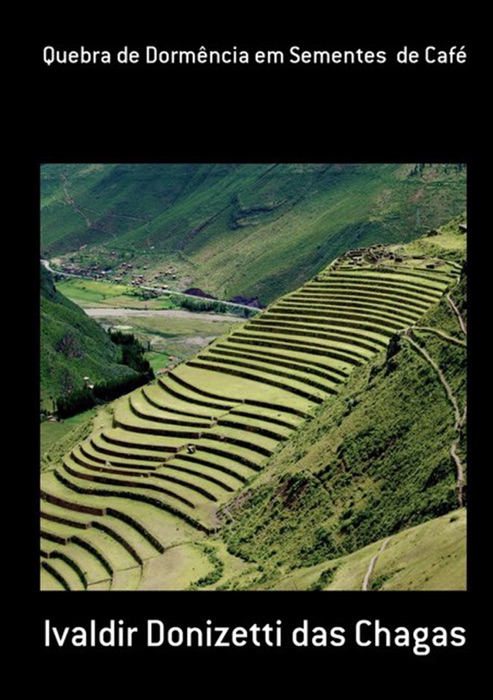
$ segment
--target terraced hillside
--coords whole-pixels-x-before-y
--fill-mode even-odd
[[[297,290],[285,296],[240,328],[221,338],[158,381],[116,401],[111,424],[99,430],[65,456],[63,463],[42,477],[41,502],[41,588],[48,589],[138,588],[144,571],[160,560],[166,566],[186,567],[187,556],[171,556],[198,542],[205,552],[207,537],[219,528],[218,509],[234,497],[241,498],[241,489],[264,468],[272,454],[309,418],[316,407],[337,394],[352,371],[388,347],[392,337],[416,323],[420,317],[440,301],[450,284],[457,280],[461,268],[457,262],[421,256],[397,256],[382,246],[350,251]]]

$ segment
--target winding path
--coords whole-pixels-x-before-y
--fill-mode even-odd
[[[458,441],[453,441],[451,448],[451,455],[456,465],[457,471],[457,495],[459,507],[463,507],[463,499],[464,477],[464,472],[462,463],[458,455],[456,450]]]
[[[464,470],[462,462],[457,452],[457,446],[459,442],[463,425],[465,424],[467,413],[467,403],[464,407],[463,415],[461,416],[457,400],[443,373],[439,367],[431,357],[428,352],[411,338],[412,329],[407,329],[403,336],[416,350],[422,354],[428,363],[432,366],[445,389],[448,398],[454,410],[455,421],[454,428],[457,434],[457,439],[452,442],[450,453],[456,466],[456,484],[457,496],[459,507],[463,507],[464,474]]]
[[[368,590],[368,585],[374,569],[377,560],[381,553],[383,552],[391,538],[389,537],[384,540],[379,549],[377,553],[371,559],[363,581],[361,590],[366,591]]]
[[[458,308],[452,298],[450,294],[451,293],[447,293],[446,298],[449,303],[449,304],[456,315],[458,319],[459,324],[464,334],[467,335],[467,331],[465,323]]]
[[[442,339],[452,343],[461,347],[466,347],[466,343],[462,340],[449,335],[442,331],[438,329],[426,326],[413,326],[413,330],[419,331],[432,334]]]
[[[424,356],[428,363],[432,366],[445,389],[448,398],[454,410],[455,420],[455,425],[454,425],[456,432],[460,429],[462,422],[459,406],[450,386],[447,381],[441,369],[431,357],[428,352],[412,339],[411,335],[412,331],[409,328],[404,334],[404,336],[415,349]]]
[[[90,228],[92,224],[91,220],[87,217],[83,211],[76,205],[75,200],[70,194],[68,190],[68,180],[66,174],[62,174],[61,177],[63,189],[64,191],[65,203],[75,211],[79,215],[83,218],[86,224],[87,228]]]

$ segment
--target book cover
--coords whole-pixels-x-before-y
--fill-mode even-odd
[[[70,167],[120,165],[112,175],[127,183],[125,168],[193,165],[197,177],[211,164],[266,178],[276,163],[288,188],[230,186],[227,172],[215,200],[228,208],[216,226],[203,200],[169,224],[188,227],[183,265],[161,271],[143,258],[118,260],[119,272],[108,266],[113,284],[130,285],[138,272],[120,266],[135,265],[146,286],[168,291],[189,274],[192,286],[228,302],[239,294],[250,318],[240,331],[229,328],[228,341],[211,343],[157,380],[175,394],[164,407],[154,388],[120,409],[112,430],[136,429],[144,443],[163,442],[161,423],[195,391],[193,425],[176,427],[181,443],[163,479],[155,485],[188,501],[184,483],[192,480],[200,512],[195,523],[207,538],[189,545],[188,530],[179,542],[180,567],[197,566],[197,574],[160,591],[166,562],[138,590],[40,591],[36,572],[28,585],[37,642],[52,667],[93,663],[115,669],[124,661],[154,664],[195,664],[202,668],[255,663],[281,669],[289,659],[320,674],[326,662],[369,669],[387,661],[398,667],[425,663],[438,672],[469,657],[474,639],[471,597],[480,590],[469,523],[467,574],[450,587],[446,575],[456,542],[443,545],[443,528],[417,537],[422,549],[444,546],[443,560],[429,563],[444,570],[444,590],[427,591],[426,580],[437,571],[400,574],[399,556],[409,557],[405,541],[394,541],[410,526],[444,518],[449,530],[463,525],[462,505],[474,504],[475,476],[470,434],[463,426],[473,407],[466,399],[465,368],[454,370],[454,362],[464,362],[470,314],[465,321],[465,279],[474,257],[476,153],[469,102],[476,48],[458,27],[437,33],[395,32],[394,37],[358,32],[329,32],[326,37],[259,35],[245,40],[232,30],[227,37],[201,36],[199,42],[183,31],[64,38],[46,31],[33,57],[42,96],[38,108],[38,132],[30,160],[33,182],[43,168],[62,181],[62,211],[78,207]],[[402,508],[395,523],[385,525],[389,512],[377,510],[386,452],[403,429],[402,419],[393,424],[377,398],[357,406],[370,382],[386,392],[403,353],[411,356],[417,385],[408,387],[409,412],[427,404],[412,403],[420,386],[427,387],[430,413],[442,402],[450,403],[450,427],[437,423],[443,455],[420,485],[424,515]],[[367,216],[365,228],[350,218],[338,227],[342,242],[325,251],[313,220],[320,216],[330,231],[338,207],[306,203],[307,243],[296,245],[296,215],[291,218],[284,241],[275,221],[285,222],[307,192],[290,190],[298,181],[310,194],[330,178],[358,178],[355,193],[371,185],[387,169],[406,182],[407,211],[394,225],[411,224],[425,238],[392,238],[393,184],[359,204]],[[97,447],[83,466],[72,456],[65,478],[81,489],[83,471],[100,464],[89,483],[112,489],[124,479],[126,456],[102,458]],[[95,227],[86,203],[74,216],[89,216],[90,246],[102,231],[114,231],[115,254],[129,250],[130,234],[123,249],[115,245],[122,228],[108,220],[125,212],[117,198]],[[350,375],[353,384],[338,415],[327,415],[318,425],[306,407],[320,406]],[[345,494],[341,476],[350,464],[363,465],[358,487],[373,502],[364,508],[353,494]],[[270,543],[265,513],[295,507],[300,492],[302,505],[283,533],[277,523]],[[196,240],[204,228],[217,237],[216,263],[207,268]],[[382,296],[372,310],[354,279],[377,275]],[[272,459],[277,481],[250,480],[249,463],[253,469]],[[235,241],[257,229],[273,243],[245,250]],[[299,448],[286,433],[305,419],[312,443]],[[352,289],[352,307],[338,312],[339,297],[327,299],[327,288],[342,283],[343,297]],[[314,481],[331,494],[325,511],[316,512],[320,499],[308,500]],[[365,355],[364,386],[347,370],[349,360]],[[228,556],[244,563],[249,579],[223,570]],[[142,238],[152,261],[162,222]],[[228,257],[226,240],[219,235],[225,219],[238,248]],[[467,228],[468,268],[464,266],[465,252],[449,253]],[[245,269],[245,281],[228,285],[227,266]],[[440,296],[451,317],[433,319],[430,309]],[[363,558],[345,570],[339,558],[366,548]],[[47,499],[52,535],[59,533],[55,500]],[[69,244],[60,261],[85,270],[84,251],[68,262]],[[278,277],[262,276],[254,258],[257,251]],[[306,541],[291,537],[289,527],[306,521]],[[447,497],[440,489],[444,469],[455,478]],[[135,481],[145,445],[139,444],[132,461]],[[349,351],[340,335],[329,337],[335,324],[355,344]],[[204,543],[223,528],[222,549]],[[208,484],[194,478],[200,459],[209,477]],[[334,360],[329,368],[319,349],[329,343]],[[46,183],[34,187],[37,199],[51,196]],[[228,445],[243,465],[234,475]],[[264,384],[262,394],[250,392],[252,377]],[[219,488],[221,508],[207,508]],[[365,518],[380,536],[364,535]],[[473,466],[466,490],[465,455]],[[434,440],[432,415],[424,439]],[[256,436],[254,460],[246,432]],[[229,381],[218,389],[218,368]],[[224,499],[237,489],[248,498]],[[302,173],[297,181],[290,169],[297,163]],[[317,439],[330,454],[316,454]],[[257,296],[264,312],[247,303]],[[450,247],[443,257],[437,252],[439,244]],[[231,480],[244,477],[250,490]],[[374,450],[379,462],[360,453]],[[362,186],[364,168],[373,176]],[[274,247],[286,257],[279,266]],[[222,465],[222,478],[210,466]],[[352,432],[344,427],[352,414]],[[469,370],[469,390],[476,375]],[[329,590],[340,577],[339,590]]]

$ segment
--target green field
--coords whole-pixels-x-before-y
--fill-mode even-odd
[[[123,308],[120,316],[112,316],[97,318],[98,322],[109,327],[117,327],[122,326],[129,332],[133,333],[145,347],[150,347],[152,351],[148,358],[153,363],[152,357],[170,355],[181,360],[189,358],[214,339],[241,325],[241,320],[218,314],[216,319],[205,318],[198,314],[192,314],[186,317],[175,317],[169,316],[165,318],[151,315],[144,317],[127,316]],[[158,369],[165,365],[160,365],[160,360],[156,360],[156,364],[152,369]]]
[[[137,303],[137,298],[132,293],[134,290],[129,286],[97,280],[85,279],[67,279],[57,283],[57,290],[73,301],[82,306],[87,306],[111,303],[112,306],[119,306],[124,303],[128,306],[132,299]]]
[[[236,314],[244,319],[247,312],[252,314],[257,313],[255,309],[246,309],[242,306],[230,304],[225,305],[219,300],[204,300],[197,297],[176,292],[172,290],[161,292],[135,288],[129,285],[118,284],[113,282],[87,278],[65,278],[57,283],[57,289],[65,296],[83,308],[102,308],[107,307],[149,310],[186,309],[190,306],[190,310],[198,314],[203,313],[203,309],[192,307],[208,304],[212,307],[206,313],[231,315]]]
[[[170,358],[168,353],[150,351],[145,354],[145,358],[149,361],[154,372],[156,372],[161,369],[168,367],[170,363]]]

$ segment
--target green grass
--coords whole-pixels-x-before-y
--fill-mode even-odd
[[[149,362],[154,372],[167,367],[170,365],[170,357],[168,353],[162,352],[150,351],[145,353],[145,357]]]
[[[40,578],[41,590],[64,591],[65,589],[61,582],[55,577],[51,571],[47,571],[42,565]]]
[[[60,546],[57,548],[59,552],[62,552],[78,564],[80,568],[84,573],[87,583],[88,590],[106,580],[109,589],[110,581],[110,576],[108,572],[94,554],[75,543],[70,543],[62,547]]]
[[[127,285],[116,284],[109,282],[87,279],[78,279],[72,278],[57,283],[57,288],[59,292],[76,303],[82,306],[100,305],[110,305],[118,307],[122,304],[130,306],[133,301],[137,301],[136,297],[132,294],[133,288]]]
[[[199,389],[199,393],[207,392],[215,395],[219,398],[211,401],[217,400],[230,401],[240,404],[242,400],[259,400],[259,392],[261,401],[267,405],[287,401],[286,393],[283,389],[265,384],[259,390],[259,382],[247,378],[232,376],[225,382],[220,372],[215,370],[206,370],[188,365],[180,365],[176,371],[177,375]],[[308,399],[298,396],[289,394],[289,403],[287,407],[305,412],[309,411],[313,406]]]
[[[461,509],[401,532],[392,537],[384,551],[378,555],[382,540],[377,541],[349,555],[326,561],[315,566],[301,568],[286,575],[281,576],[264,587],[276,590],[305,590],[316,586],[320,590],[360,590],[371,559],[377,553],[378,558],[369,583],[369,590],[466,590],[466,510]],[[330,576],[325,575],[327,571],[331,572]]]
[[[458,262],[463,259],[465,246],[465,234],[458,230],[458,225],[466,223],[466,218],[464,214],[460,214],[444,225],[439,227],[438,231],[438,235],[429,237],[420,237],[417,240],[406,246],[406,253],[413,255],[421,255],[445,257],[445,254],[449,260]],[[403,249],[402,247],[397,245],[393,249],[398,256]]]
[[[62,421],[56,422],[45,421],[41,423],[40,432],[41,470],[46,471],[53,470],[61,461],[64,456],[91,433],[97,424],[105,421],[104,409],[99,411],[99,416],[97,409],[92,409]]]
[[[163,443],[168,435],[175,441],[175,436],[183,435],[183,445],[192,440],[200,446],[200,438],[194,438],[193,434],[199,434],[205,438],[211,439],[222,436],[226,443],[230,440],[245,443],[243,446],[254,451],[273,451],[277,445],[277,440],[252,431],[252,426],[237,424],[237,427],[221,424],[209,428],[193,427],[162,423],[135,416],[125,404],[120,404],[115,412],[115,418],[119,426],[130,433],[157,435],[163,436]]]
[[[42,490],[52,495],[61,498],[77,507],[94,507],[102,509],[112,508],[125,513],[141,523],[162,542],[169,546],[193,539],[200,539],[202,535],[189,524],[147,503],[109,495],[104,496],[79,493],[69,488],[58,480],[52,471],[41,475],[41,486]]]
[[[213,507],[208,499],[197,497],[196,505],[191,503],[189,490],[184,487],[175,485],[170,490],[163,486],[158,491],[147,484],[147,480],[132,485],[124,484],[122,479],[115,479],[116,483],[108,483],[107,478],[103,476],[96,481],[88,478],[89,474],[81,467],[74,469],[71,464],[57,471],[59,478],[70,488],[93,497],[111,497],[142,501],[172,514],[199,529],[204,527],[213,528],[214,516]]]
[[[137,566],[137,562],[130,552],[125,548],[123,544],[110,534],[103,532],[92,527],[84,530],[72,527],[66,524],[47,521],[42,518],[41,525],[41,532],[47,534],[52,534],[69,540],[74,537],[78,538],[84,542],[88,543],[102,554],[115,569],[124,569]],[[60,545],[61,550],[64,545]]]
[[[191,405],[187,397],[183,398],[179,398],[166,393],[162,384],[159,382],[148,385],[142,390],[145,397],[146,402],[154,406],[163,410],[169,410],[173,412],[179,412],[178,415],[184,414],[195,417],[199,420],[203,420],[220,415],[224,412],[221,408],[214,408],[205,406]],[[139,399],[139,394],[135,396]]]
[[[80,574],[73,565],[71,560],[67,561],[59,558],[55,558],[44,562],[43,568],[47,569],[62,583],[64,590],[84,590],[85,586],[85,582],[82,578]]]
[[[94,408],[67,419],[55,422],[47,421],[42,422],[40,427],[41,449],[41,453],[44,453],[54,446],[57,442],[63,438],[76,427],[89,422],[92,424],[92,420],[96,413]]]
[[[142,582],[139,587],[140,590],[184,590],[201,579],[211,574],[214,570],[214,566],[203,547],[196,544],[182,544],[170,548],[162,555],[146,562]]]
[[[466,509],[461,509],[403,532],[391,539],[387,547],[378,559],[372,577],[376,581],[383,580],[380,590],[465,590],[466,583]]]

